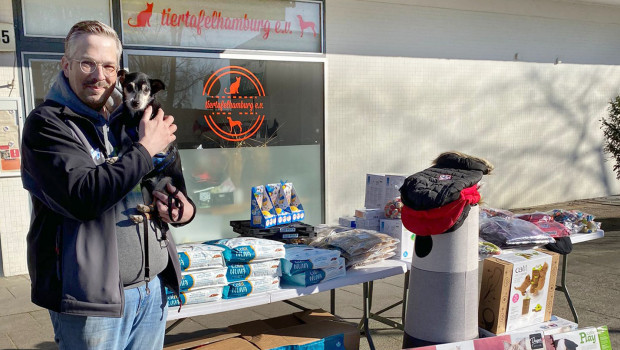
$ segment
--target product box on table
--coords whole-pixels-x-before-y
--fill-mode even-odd
[[[556,350],[551,348],[547,347],[544,336],[542,332],[519,332],[521,333],[506,334],[492,337],[469,340],[458,342],[419,347],[412,349],[421,350],[502,350]]]
[[[299,197],[292,183],[286,182],[288,183],[283,183],[280,189],[280,196],[278,200],[279,204],[283,210],[291,213],[291,222],[302,221],[305,217],[305,212],[303,206]]]
[[[513,331],[502,333],[503,334],[509,334],[529,331],[532,332],[543,332],[545,336],[576,330],[578,328],[578,324],[572,321],[568,320],[552,315],[550,320],[545,322],[535,324],[518,329]],[[479,333],[480,337],[492,337],[497,335],[482,328],[479,328]]]
[[[251,321],[227,327],[233,332],[240,333],[243,338],[258,348],[262,350],[298,345],[310,349],[335,349],[357,350],[359,346],[359,332],[356,326],[343,321],[324,310],[317,309],[298,312],[291,314],[264,320]]]
[[[555,350],[569,350],[573,349],[586,350],[612,350],[612,349],[607,326],[603,326],[599,327],[589,327],[568,332],[554,334],[547,338],[550,349],[552,345]]]
[[[292,222],[292,214],[289,205],[285,204],[285,194],[283,190],[284,185],[280,183],[275,183],[273,184],[267,184],[265,187],[268,195],[274,207],[276,213],[276,217],[277,225],[286,224]]]
[[[387,234],[392,237],[397,239],[400,241],[397,246],[396,255],[398,258],[407,260],[411,258],[412,254],[413,254],[414,242],[413,238],[414,234],[403,226],[401,219],[381,219],[379,232]]]
[[[267,228],[276,225],[277,221],[276,212],[270,199],[266,191],[265,186],[259,185],[251,188],[251,219],[250,223],[252,227],[256,227]]]
[[[386,179],[384,174],[372,174],[370,173],[366,175],[366,181],[365,198],[364,207],[369,208],[379,208],[383,209],[385,203],[386,183]]]
[[[552,310],[556,278],[558,269],[559,255],[550,251],[529,249],[507,252],[497,257],[484,259],[479,304],[479,326],[495,334],[499,334],[546,321],[550,319]]]
[[[361,218],[357,217],[355,223],[356,228],[358,229],[362,229],[378,231],[380,227],[380,219],[369,219]]]
[[[339,225],[341,226],[353,228],[356,228],[356,217],[352,216],[345,216],[339,218]]]

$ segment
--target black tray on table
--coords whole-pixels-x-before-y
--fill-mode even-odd
[[[251,227],[250,220],[239,220],[235,221],[229,221],[234,231],[242,236],[262,238],[283,241],[305,237],[313,238],[315,235],[314,226],[300,222],[295,222],[273,226],[268,228],[259,228]]]

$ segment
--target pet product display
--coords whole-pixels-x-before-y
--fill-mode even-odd
[[[273,205],[276,212],[276,225],[287,224],[292,221],[292,213],[290,207],[285,204],[286,199],[284,187],[286,187],[286,184],[278,183],[268,184],[265,187],[268,195]]]
[[[553,345],[556,350],[610,350],[612,349],[607,326],[603,326],[599,327],[589,327],[568,332],[555,334],[551,336]]]
[[[248,262],[284,258],[285,254],[284,243],[272,240],[250,237],[239,237],[235,238],[222,239],[209,241],[204,243],[223,248],[222,254],[226,263],[246,263]]]
[[[223,252],[225,248],[202,243],[187,243],[177,245],[177,250],[182,271],[187,271],[206,268],[217,267],[221,267],[225,266]]]

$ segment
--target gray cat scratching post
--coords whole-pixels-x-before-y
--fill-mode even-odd
[[[455,152],[441,154],[436,160],[432,167],[408,177],[400,190],[403,203],[402,218],[405,227],[416,234],[410,274],[403,343],[403,348],[409,348],[475,339],[478,335],[478,261],[479,201],[478,184],[484,174],[488,174],[493,168],[486,160]]]

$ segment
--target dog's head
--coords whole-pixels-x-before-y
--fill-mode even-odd
[[[133,115],[137,112],[142,111],[154,100],[154,95],[158,92],[165,89],[165,85],[160,79],[151,79],[147,74],[140,72],[125,73],[124,74],[120,74],[118,78],[123,90],[123,101],[126,106]]]

